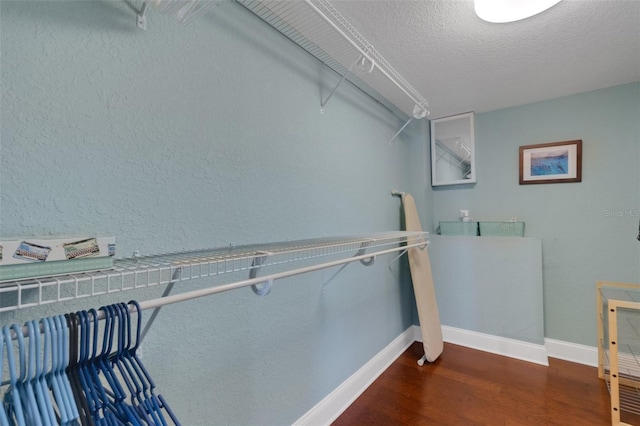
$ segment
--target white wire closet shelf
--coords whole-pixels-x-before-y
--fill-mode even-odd
[[[428,102],[374,47],[328,0],[307,0],[293,1],[271,0],[236,0],[241,4],[305,50],[369,95],[392,110],[399,110],[411,118],[422,118],[428,115]],[[322,107],[329,100],[325,98],[322,102]]]
[[[164,297],[162,301],[141,302],[144,309],[242,287],[250,286],[338,265],[359,261],[366,265],[376,256],[406,250],[413,247],[423,247],[427,244],[428,232],[396,231],[349,237],[330,237],[293,241],[227,247],[116,259],[112,268],[106,270],[0,282],[0,312],[4,312],[59,302],[90,297],[208,277],[213,277],[243,271],[250,271],[249,279],[210,287],[187,296],[181,294]],[[286,270],[256,278],[258,268],[291,264]],[[304,263],[300,268],[294,268],[295,263]]]

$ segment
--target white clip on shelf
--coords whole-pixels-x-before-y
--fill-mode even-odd
[[[254,292],[267,294],[274,280],[358,261],[368,266],[376,256],[402,251],[414,247],[425,247],[428,236],[426,232],[397,231],[356,237],[326,238],[221,248],[128,258],[115,260],[113,268],[108,270],[0,282],[0,313],[37,306],[161,285],[168,285],[162,298],[140,302],[143,310],[248,286],[256,286]],[[169,295],[170,290],[177,282],[209,277],[215,277],[242,271],[250,271],[249,279],[216,285],[175,295]],[[312,264],[296,268],[290,268],[257,278],[258,268],[303,262]],[[322,262],[317,261],[333,257],[339,258]]]

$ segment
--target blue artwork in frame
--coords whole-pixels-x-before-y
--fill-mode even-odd
[[[531,176],[561,175],[567,173],[569,160],[569,149],[560,149],[546,152],[535,152],[531,154],[531,163],[530,168]]]
[[[558,142],[524,146],[520,146],[519,171],[520,171],[519,182],[521,184],[560,183],[569,182],[580,182],[582,175],[581,167],[582,147],[582,140],[575,140],[573,141]]]

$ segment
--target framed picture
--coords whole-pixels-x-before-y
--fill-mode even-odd
[[[582,140],[569,141],[523,146],[519,147],[519,181],[520,185],[527,184],[560,183],[577,182],[581,182],[582,173],[581,169],[582,163]]]

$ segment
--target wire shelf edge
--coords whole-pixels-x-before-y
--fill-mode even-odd
[[[116,259],[111,269],[15,280],[0,281],[0,312],[4,312],[54,303],[120,292],[183,281],[215,276],[265,267],[342,255],[351,257],[355,254],[375,256],[374,250],[385,251],[391,247],[427,243],[428,232],[396,231],[359,236],[329,237],[292,241],[213,248]],[[24,296],[28,291],[30,298]]]

